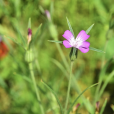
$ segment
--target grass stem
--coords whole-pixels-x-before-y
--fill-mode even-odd
[[[71,83],[72,71],[73,62],[71,60],[70,73],[69,83],[68,87],[66,100],[64,113],[65,114],[67,113],[68,99],[69,101],[70,89]]]

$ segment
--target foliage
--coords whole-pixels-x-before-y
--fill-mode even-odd
[[[60,113],[60,109],[56,100],[53,94],[45,87],[41,81],[42,78],[48,85],[48,88],[54,90],[54,95],[56,92],[57,98],[62,106],[60,107],[64,107],[69,76],[69,61],[70,63],[69,55],[70,49],[65,49],[61,44],[48,42],[48,40],[55,41],[63,41],[64,39],[62,36],[65,30],[69,29],[67,22],[66,17],[68,17],[69,21],[72,26],[74,34],[76,35],[82,30],[87,30],[88,27],[94,23],[95,25],[89,33],[90,37],[88,40],[91,44],[90,47],[94,47],[101,50],[105,51],[105,53],[99,53],[91,50],[85,54],[78,52],[78,57],[74,63],[73,70],[73,75],[72,79],[70,96],[68,108],[69,108],[76,98],[82,93],[85,89],[98,82],[101,83],[91,89],[86,91],[76,102],[81,104],[77,113],[85,114],[89,114],[89,112],[95,111],[95,104],[98,100],[101,103],[100,108],[103,114],[111,113],[113,112],[109,105],[114,104],[114,98],[111,96],[114,96],[113,89],[114,80],[113,79],[114,73],[113,69],[114,65],[113,55],[114,56],[113,46],[114,40],[114,7],[113,0],[108,1],[106,0],[65,0],[33,0],[0,0],[0,35],[7,46],[9,50],[9,52],[4,58],[0,59],[0,105],[1,103],[0,113],[5,114],[40,114],[40,108],[36,96],[30,73],[29,67],[25,56],[28,48],[27,41],[28,20],[31,18],[31,24],[29,23],[29,28],[31,25],[32,33],[32,40],[29,46],[32,47],[32,54],[34,57],[33,64],[33,68],[34,74],[39,92],[41,97],[41,101],[44,108],[46,114],[50,114],[52,113],[56,114]],[[51,15],[51,21],[47,19],[45,14],[45,10],[49,10]],[[104,104],[104,98],[108,98],[107,99]]]

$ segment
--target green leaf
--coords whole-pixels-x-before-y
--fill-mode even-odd
[[[28,77],[22,74],[20,74],[14,73],[15,76],[21,77],[26,81],[30,83],[32,83],[31,79]]]
[[[31,28],[31,18],[29,18],[28,24],[28,28],[32,29]]]
[[[107,98],[106,98],[101,109],[100,113],[98,114],[103,114],[103,112],[106,106],[107,102]]]
[[[24,46],[26,45],[26,40],[22,35],[18,29],[16,28],[19,35],[19,37],[21,40]]]
[[[94,25],[93,23],[86,31],[87,35],[88,34]]]
[[[97,83],[95,84],[94,84],[89,87],[88,87],[83,91],[79,94],[79,95],[74,101],[69,109],[67,114],[69,114],[75,104],[82,94],[87,90],[99,84]]]
[[[20,45],[14,38],[4,35],[1,35],[5,38],[7,38],[11,40],[17,44]]]
[[[33,36],[32,40],[30,44],[33,44],[36,40],[38,36],[38,34],[42,25],[43,24],[40,24],[36,32],[34,38]]]
[[[58,41],[52,40],[48,40],[49,42],[60,43],[62,44],[63,41]]]
[[[114,77],[114,69],[112,72],[107,78],[102,87],[100,91],[99,96],[101,96],[105,89],[110,80]]]
[[[69,28],[75,39],[75,36],[71,25],[67,17],[66,17]]]
[[[99,85],[97,87],[95,94],[95,103],[100,97],[100,96],[99,92],[101,88],[102,82],[106,71],[108,67],[111,63],[113,63],[114,60],[112,56],[106,63],[102,69],[100,73],[99,77],[98,81],[99,79]]]
[[[63,114],[63,109],[59,100],[56,94],[52,88],[42,80],[42,83],[52,92],[56,99],[60,108],[61,114]]]
[[[104,51],[91,47],[89,47],[89,49],[95,51],[103,53],[106,53]]]
[[[102,69],[99,76],[100,80],[101,81],[104,76],[106,71],[110,64],[114,62],[114,60],[112,56],[106,63]],[[100,83],[101,83],[101,82],[100,81]]]

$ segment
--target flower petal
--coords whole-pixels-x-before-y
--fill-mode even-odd
[[[85,41],[81,43],[83,44],[79,47],[88,48],[89,48],[90,44],[91,43]]]
[[[83,41],[87,40],[90,36],[91,35],[87,35],[85,31],[83,30],[81,31],[80,31],[76,38],[77,39],[79,39]]]
[[[63,44],[66,48],[68,48],[72,47],[68,41],[66,39],[65,41],[64,39]]]
[[[87,53],[89,50],[89,48],[79,47],[81,48],[77,48],[83,53]]]
[[[69,41],[71,38],[74,38],[73,34],[70,32],[72,31],[66,30],[62,36]]]

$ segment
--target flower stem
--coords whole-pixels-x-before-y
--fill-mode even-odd
[[[45,114],[44,111],[41,101],[38,89],[37,90],[37,85],[35,79],[33,69],[32,62],[29,62],[29,68],[31,75],[31,76],[35,90],[37,98],[38,101],[40,106],[41,112],[43,114]]]
[[[70,72],[69,84],[68,87],[66,100],[64,113],[65,114],[67,113],[68,100],[69,99],[70,89],[71,82],[72,72],[73,61],[71,61]]]

